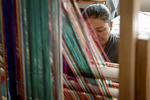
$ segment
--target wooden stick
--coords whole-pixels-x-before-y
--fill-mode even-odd
[[[109,0],[101,0],[99,1],[78,1],[78,3],[91,4],[96,3],[94,2],[104,3]]]
[[[119,95],[119,100],[135,100],[135,65],[135,56],[136,40],[138,39],[136,39],[138,31],[138,24],[137,20],[139,8],[139,0],[120,0],[120,9],[121,19],[120,33],[119,50],[119,61],[120,67],[119,82],[120,86]]]
[[[88,1],[99,2],[104,2],[109,0],[79,0],[81,1],[85,1],[90,2]]]
[[[81,8],[85,8],[91,4],[95,3],[96,1],[79,1],[77,2],[80,9]],[[107,3],[105,2],[109,0],[100,0],[98,2],[102,4],[106,4]]]

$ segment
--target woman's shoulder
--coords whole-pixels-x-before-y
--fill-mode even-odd
[[[118,35],[111,33],[110,32],[110,37],[112,37],[117,40],[120,38]]]
[[[109,41],[113,44],[118,44],[119,39],[120,37],[116,35],[111,33],[110,36]]]
[[[117,58],[118,60],[117,56],[118,52],[117,54],[118,50],[118,43],[119,37],[116,35],[112,34],[111,33],[107,44],[104,50],[111,62],[117,63],[118,62]]]

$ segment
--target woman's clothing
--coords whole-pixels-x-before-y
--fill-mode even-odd
[[[110,36],[105,48],[104,51],[109,59],[112,63],[118,63],[118,41],[119,37],[113,34],[110,34]],[[106,58],[104,57],[104,53],[103,56],[106,62]]]

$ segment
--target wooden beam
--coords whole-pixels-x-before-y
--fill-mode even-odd
[[[91,4],[96,3],[94,2],[104,3],[109,0],[99,0],[97,1],[78,1],[78,3]]]
[[[119,89],[120,87],[119,94],[119,100],[135,100],[135,56],[136,40],[138,29],[138,22],[137,16],[138,18],[139,4],[139,0],[120,0],[120,13],[121,17],[120,22],[120,33],[119,50],[119,61],[120,67],[119,82],[120,84]]]
[[[136,93],[135,91],[136,95],[135,96],[136,100],[150,100],[150,95],[149,97],[150,93],[149,95],[150,91],[149,87],[150,85],[150,40],[149,36],[150,37],[148,33],[147,35],[143,36],[146,38],[142,39],[144,38],[138,40],[137,42],[137,46],[136,51],[137,49],[136,56],[137,54],[136,61]]]
[[[97,0],[93,1],[92,0],[88,1],[87,0],[85,1],[80,1],[76,2],[78,3],[79,8],[85,8],[91,4],[92,4],[98,1],[98,2],[102,4],[106,4],[107,3],[105,2],[109,0],[100,0],[95,1]]]
[[[105,1],[109,1],[107,0],[79,0],[82,1],[92,1],[96,2]]]
[[[92,1],[93,0],[89,1],[85,0],[87,1],[79,1],[77,2],[80,9],[81,8],[85,8],[91,4],[96,3],[94,2],[98,2],[102,4],[106,4],[107,3],[105,2],[109,0],[98,0]]]

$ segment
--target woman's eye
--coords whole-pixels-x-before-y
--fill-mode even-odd
[[[101,32],[105,30],[97,30],[97,32]]]
[[[106,29],[101,29],[103,30],[97,30],[97,32],[102,32]]]

